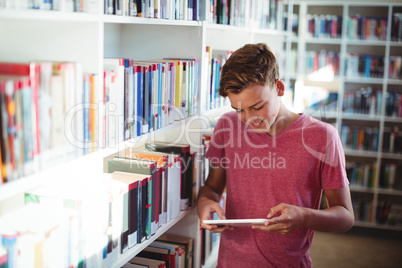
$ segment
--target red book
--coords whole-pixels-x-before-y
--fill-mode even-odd
[[[40,139],[39,141],[40,134],[39,119],[38,121],[39,115],[39,109],[38,105],[39,97],[40,75],[40,65],[35,63],[10,63],[0,62],[0,75],[25,76],[29,76],[32,89],[32,98],[34,113],[33,117],[34,119],[34,130],[35,128],[34,137],[34,155],[38,155],[40,152]]]

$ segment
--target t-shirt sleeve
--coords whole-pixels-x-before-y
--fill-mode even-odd
[[[331,127],[332,128],[328,128],[328,134],[330,138],[328,143],[325,149],[324,155],[322,159],[320,170],[321,176],[321,185],[324,190],[337,189],[342,188],[349,185],[349,181],[347,177],[345,165],[345,156],[344,152],[343,147],[338,134],[335,128]]]
[[[205,157],[209,160],[211,164],[217,165],[222,167],[221,162],[221,161],[225,156],[225,135],[226,129],[225,116],[222,116],[218,121],[215,127]]]

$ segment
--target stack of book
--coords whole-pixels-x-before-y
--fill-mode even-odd
[[[129,16],[161,19],[182,20],[191,20],[195,21],[199,20],[200,14],[200,0],[104,0],[104,14]]]
[[[343,107],[342,108],[344,113],[356,114],[379,115],[381,114],[382,94],[382,89],[374,89],[371,87],[363,87],[358,90],[354,92],[345,92],[344,95]]]
[[[28,175],[94,150],[97,137],[97,132],[95,128],[97,119],[96,108],[92,107],[96,103],[95,80],[95,75],[83,74],[81,63],[65,62],[41,62],[19,63],[0,62],[0,105],[1,109],[0,124],[0,142],[2,171],[0,182],[7,182]]]
[[[113,58],[104,58],[104,82],[103,103],[104,109],[103,118],[100,122],[107,131],[108,135],[102,135],[102,143],[107,147],[112,147],[121,141],[140,136],[145,133],[162,128],[176,121],[184,119],[196,114],[199,78],[199,61],[195,59],[168,59],[149,61],[135,61],[131,59]]]
[[[402,13],[394,13],[392,18],[391,35],[391,40],[397,42],[402,42]]]
[[[122,157],[111,156],[104,159],[106,173],[80,182],[80,188],[76,188],[77,183],[70,183],[74,178],[45,186],[39,186],[25,192],[25,206],[18,210],[0,218],[0,237],[7,254],[7,267],[34,267],[33,262],[52,267],[111,267],[124,252],[154,235],[161,226],[178,217],[179,213],[194,205],[196,198],[195,188],[197,169],[195,158],[196,153],[190,151],[190,146],[185,144],[169,144],[161,142],[147,144],[148,149],[132,149]]]
[[[164,233],[156,241],[152,243],[123,266],[124,268],[145,267],[187,268],[191,268],[196,265],[193,262],[193,257],[194,239],[190,237]]]
[[[352,198],[352,205],[353,207],[355,220],[363,222],[372,223],[374,222],[374,215],[373,204],[372,200],[362,197],[358,198]]]
[[[380,40],[385,41],[387,33],[387,18],[379,17],[352,16],[348,18],[347,25],[347,37],[352,40],[360,39],[367,40]]]
[[[386,93],[385,110],[385,114],[386,116],[395,117],[402,117],[402,94],[396,91],[389,91]]]
[[[350,184],[351,186],[355,186],[369,188],[374,188],[376,184],[375,180],[376,174],[376,163],[363,163],[353,162],[347,161],[346,166],[347,177],[349,178]]]
[[[384,56],[374,55],[355,54],[347,53],[346,57],[345,68],[345,73],[346,77],[353,78],[361,77],[368,78],[382,78],[384,75]]]
[[[90,0],[39,0],[35,1],[27,0],[20,0],[16,1],[12,0],[6,0],[4,1],[0,1],[0,8],[11,9],[23,9],[50,10],[66,12],[78,12],[97,13],[98,11],[99,5],[98,1]]]
[[[342,16],[330,15],[313,15],[309,14],[306,16],[307,24],[307,33],[309,37],[320,38],[341,38],[342,32]]]
[[[389,63],[389,71],[388,69],[389,78],[394,79],[402,79],[401,69],[402,61],[402,57],[400,56],[390,56]]]
[[[298,33],[298,14],[292,14],[293,17],[291,23],[290,21],[291,32],[295,35],[299,34]],[[284,31],[286,32],[287,30],[289,17],[288,13],[284,12],[283,14],[283,18],[282,22],[283,30]]]
[[[260,1],[262,0],[255,1],[243,0],[234,1],[226,0],[207,0],[207,10],[209,11],[207,15],[207,21],[210,23],[257,28],[262,28],[277,29],[278,25],[278,17],[282,14],[283,4],[281,0]]]
[[[380,170],[379,185],[380,188],[391,189],[397,189],[402,186],[402,184],[400,183],[396,180],[398,172],[398,170],[400,167],[398,168],[397,163],[383,163]]]
[[[222,68],[226,61],[230,56],[234,52],[232,51],[213,50],[211,46],[207,46],[206,49],[205,59],[208,64],[205,65],[207,77],[207,91],[202,93],[202,97],[206,99],[206,107],[202,107],[206,110],[209,110],[225,106],[228,102],[226,98],[221,98],[219,94],[219,89],[220,73]]]
[[[339,53],[334,52],[330,51],[321,50],[320,52],[314,51],[306,51],[306,74],[311,74],[315,72],[323,72],[331,74],[331,76],[335,76],[339,75]]]
[[[384,224],[396,226],[402,226],[402,204],[400,203],[393,202],[387,201],[380,201],[377,206],[376,217],[376,222],[380,224]]]
[[[378,151],[379,135],[379,131],[377,127],[360,127],[354,126],[342,125],[341,129],[340,136],[343,146],[347,149],[359,150],[370,151]]]
[[[402,131],[396,126],[391,127],[389,126],[384,126],[383,137],[383,152],[387,153],[402,154]]]

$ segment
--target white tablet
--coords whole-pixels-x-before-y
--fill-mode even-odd
[[[219,226],[230,226],[239,227],[243,226],[262,225],[269,220],[265,219],[228,219],[226,220],[204,220],[203,223],[211,225],[213,225],[215,224]]]

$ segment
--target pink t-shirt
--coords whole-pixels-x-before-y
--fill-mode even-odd
[[[226,187],[227,195],[225,216],[229,219],[256,218],[266,218],[270,208],[282,203],[317,209],[319,208],[322,190],[341,188],[349,184],[345,170],[345,161],[344,152],[336,129],[331,125],[314,119],[307,115],[303,114],[290,126],[273,136],[266,133],[262,134],[255,133],[252,129],[239,120],[236,112],[228,112],[218,120],[206,157],[213,163],[226,168]],[[222,233],[219,254],[218,267],[311,267],[312,265],[308,252],[312,242],[314,231],[309,229],[300,228],[286,235],[265,232],[245,227],[241,227]]]

